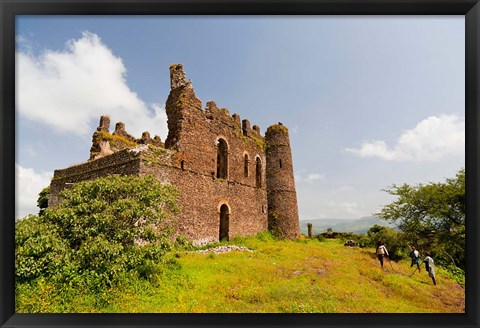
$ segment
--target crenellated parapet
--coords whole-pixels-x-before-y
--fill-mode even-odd
[[[207,120],[210,125],[215,124],[219,124],[227,126],[240,133],[241,127],[240,120],[240,116],[237,114],[230,115],[230,114],[227,108],[219,108],[214,101],[208,101],[205,108],[204,112],[204,116]]]
[[[113,131],[112,135],[121,137],[126,139],[131,142],[136,142],[136,138],[126,132],[125,127],[125,123],[121,122],[117,122],[119,123],[116,123],[114,133]]]
[[[197,133],[199,129],[208,129],[214,131],[230,128],[233,133],[239,137],[248,137],[241,140],[245,141],[250,140],[252,144],[259,145],[263,149],[264,137],[261,135],[259,126],[255,125],[251,128],[248,120],[241,120],[240,116],[236,113],[231,115],[227,108],[218,107],[215,101],[211,100],[206,102],[206,107],[202,109],[201,102],[195,94],[191,81],[187,79],[187,76],[181,64],[172,64],[170,67],[170,80],[171,90],[166,105],[166,111],[168,119],[168,136],[164,146],[168,149],[172,148],[178,150],[189,143],[194,141],[189,138],[196,138],[192,135]],[[204,126],[204,122],[209,123]]]
[[[149,132],[143,132],[142,137],[137,139],[128,133],[125,129],[125,124],[121,122],[116,123],[114,133],[109,133],[110,123],[110,117],[107,115],[102,115],[100,119],[99,125],[93,134],[92,139],[92,145],[90,149],[90,156],[89,160],[93,160],[112,154],[121,150],[132,148],[142,144],[150,144],[159,147],[165,147],[161,140],[157,134],[153,139],[150,136]]]

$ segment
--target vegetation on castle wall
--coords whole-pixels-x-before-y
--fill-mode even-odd
[[[95,131],[94,136],[93,144],[97,145],[102,141],[106,141],[109,143],[111,150],[115,152],[121,150],[138,146],[136,142],[129,140],[122,136],[112,134],[106,131]],[[101,152],[96,150],[98,149],[92,146],[90,153],[92,159]]]
[[[167,149],[159,147],[149,144],[148,146],[148,150],[145,152],[141,158],[142,162],[149,165],[154,164],[168,164],[161,160],[161,159],[167,152]],[[173,154],[177,151],[173,150],[168,150],[171,154]]]
[[[104,141],[109,141],[111,146],[116,147],[114,148],[122,149],[130,147],[134,147],[138,145],[136,142],[131,141],[124,137],[118,135],[114,135],[108,132],[104,131],[99,131],[99,137],[97,141],[106,140]]]
[[[287,135],[288,137],[288,128],[283,125],[278,124],[274,124],[267,128],[266,135],[275,132],[281,132]]]
[[[267,146],[265,140],[262,136],[257,137],[253,136],[247,136],[243,135],[242,131],[237,129],[235,131],[237,136],[241,138],[242,142],[243,142],[247,145],[250,145],[255,144],[257,148],[262,149],[260,150],[265,151]]]

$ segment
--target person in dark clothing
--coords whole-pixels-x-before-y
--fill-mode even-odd
[[[377,244],[377,246],[376,253],[381,265],[382,271],[383,269],[383,259],[386,255],[387,257],[389,256],[388,252],[386,248],[383,240],[380,240]]]
[[[412,266],[417,265],[418,271],[421,272],[420,267],[420,254],[418,250],[413,245],[412,250],[409,255],[411,259],[411,267],[414,267]]]

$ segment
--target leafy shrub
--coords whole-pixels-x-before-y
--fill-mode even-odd
[[[174,246],[175,246],[176,249],[185,250],[194,250],[195,248],[191,241],[185,236],[184,235],[180,235],[176,237]]]
[[[445,271],[445,273],[448,277],[456,282],[462,286],[465,287],[465,271],[460,268],[455,266],[451,264],[449,264],[443,268]]]
[[[360,235],[350,232],[346,232],[342,233],[339,233],[336,237],[340,239],[340,243],[343,243],[349,240],[352,240],[358,242],[362,235]]]
[[[45,209],[48,208],[48,203],[50,192],[50,186],[43,188],[42,190],[39,194],[39,198],[37,200],[37,205],[39,208],[40,209],[39,214],[40,216],[44,214]]]
[[[55,228],[48,224],[42,221],[42,219],[36,216],[31,215],[21,220],[17,221],[16,226],[15,240],[16,248],[15,258],[16,268],[16,274],[20,279],[25,280],[31,279],[41,275],[50,275],[55,273],[63,266],[64,262],[68,262],[71,252],[66,241],[61,238]]]
[[[359,239],[358,238],[359,247],[363,248],[366,247],[370,247],[374,246],[372,243],[371,239],[367,236],[365,235],[361,235]]]
[[[256,234],[255,238],[259,239],[260,240],[266,242],[277,240],[279,239],[278,237],[274,235],[271,231],[267,230],[266,231],[260,232]]]
[[[140,177],[126,176],[128,177],[109,177],[77,183],[71,188],[59,193],[64,200],[55,207],[46,209],[41,217],[31,216],[16,222],[16,277],[19,281],[49,276],[59,282],[71,281],[80,276],[89,281],[91,286],[112,285],[127,271],[131,271],[146,279],[152,277],[163,256],[170,248],[170,238],[175,215],[178,211],[176,200],[178,193],[174,187],[162,184],[152,176]]]
[[[379,240],[383,240],[388,251],[389,257],[393,260],[399,260],[408,256],[405,249],[405,242],[403,233],[402,233],[391,228],[375,225],[371,228],[370,228],[367,234],[370,240],[370,246],[376,247],[376,244]]]
[[[321,242],[325,241],[326,240],[326,236],[325,238],[322,234],[317,234],[315,237]]]

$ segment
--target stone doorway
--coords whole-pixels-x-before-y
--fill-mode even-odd
[[[219,240],[228,240],[229,238],[229,210],[227,205],[223,204],[220,208],[220,219],[219,236]]]

